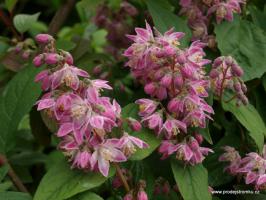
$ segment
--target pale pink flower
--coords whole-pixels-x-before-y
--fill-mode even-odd
[[[102,175],[106,177],[107,177],[109,172],[110,162],[123,162],[127,160],[126,156],[118,149],[117,145],[117,141],[111,139],[107,139],[104,143],[97,145],[99,146],[94,147],[95,150],[92,155],[91,160],[91,165],[94,169],[97,165],[97,167]]]

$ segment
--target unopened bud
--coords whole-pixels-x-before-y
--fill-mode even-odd
[[[53,40],[54,40],[52,36],[47,34],[38,34],[35,38],[36,41],[41,44],[46,44]]]

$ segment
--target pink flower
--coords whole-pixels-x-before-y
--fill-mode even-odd
[[[85,71],[72,66],[70,66],[67,64],[65,64],[62,69],[59,70],[52,74],[52,89],[56,89],[57,88],[63,83],[67,86],[72,88],[73,90],[77,90],[79,86],[79,80],[78,76],[84,77],[88,77],[88,73]]]
[[[138,100],[134,103],[139,104],[139,111],[140,109],[139,115],[142,116],[146,116],[152,114],[156,109],[158,105],[158,103],[152,100],[148,99],[140,99]]]
[[[162,154],[162,158],[160,159],[165,159],[177,151],[178,147],[178,145],[174,145],[170,140],[168,141],[169,140],[166,140],[162,141],[158,151]]]
[[[89,169],[91,168],[90,163],[91,156],[92,156],[90,152],[86,151],[82,151],[84,152],[78,152],[73,162],[73,166],[75,166],[82,169]]]
[[[161,129],[163,122],[162,115],[158,112],[155,113],[149,116],[144,117],[142,120],[142,122],[143,122],[151,129],[157,130],[157,131],[161,130]]]
[[[41,82],[42,90],[46,91],[47,90],[50,88],[51,83],[51,79],[49,70],[45,70],[43,71],[42,71],[36,75],[35,80],[35,82]]]
[[[37,110],[39,111],[44,109],[53,108],[55,104],[55,100],[52,96],[51,92],[48,93],[47,92],[44,96],[43,94],[43,97],[35,103],[38,105]]]
[[[45,63],[49,65],[52,65],[58,63],[61,59],[62,61],[62,57],[59,55],[55,53],[47,53],[44,55],[45,61]]]
[[[240,4],[245,2],[241,0],[230,0],[226,2],[222,2],[216,1],[215,3],[208,11],[208,16],[215,12],[216,16],[216,20],[218,24],[221,23],[222,20],[225,19],[229,21],[232,21],[233,19],[233,13],[241,13]]]
[[[174,119],[167,119],[163,125],[160,131],[164,133],[166,138],[169,139],[173,136],[175,136],[180,132],[180,128],[183,132],[186,132],[187,131],[186,126],[186,124],[181,121]]]
[[[136,150],[135,146],[136,146],[141,149],[150,147],[149,146],[149,145],[140,139],[136,137],[132,136],[131,137],[128,133],[124,132],[124,135],[120,138],[119,142],[119,146],[122,150],[122,151],[126,156],[130,156],[136,152]]]
[[[99,145],[95,147],[95,150],[92,155],[91,160],[91,165],[94,169],[96,167],[96,163],[100,172],[103,176],[107,177],[109,172],[110,162],[123,162],[127,160],[126,156],[117,148],[117,144],[115,140],[109,139],[110,140],[106,140],[103,144],[99,144]]]

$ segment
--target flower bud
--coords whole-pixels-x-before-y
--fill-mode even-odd
[[[49,53],[45,55],[45,63],[50,65],[55,64],[59,61],[59,55],[55,53]]]
[[[191,138],[190,142],[189,143],[189,147],[193,150],[198,150],[199,149],[199,145],[198,141],[194,138]]]
[[[179,62],[180,64],[184,64],[186,62],[187,58],[184,52],[180,52],[176,58],[178,63]]]
[[[176,77],[175,75],[174,82],[174,83],[177,88],[181,88],[184,82],[183,79],[183,77],[179,75],[177,75]]]
[[[201,144],[203,141],[203,136],[200,134],[196,133],[195,136],[194,136],[198,143]]]
[[[240,92],[242,89],[241,90],[241,86],[240,82],[236,82],[235,84],[234,82],[234,88],[236,92]]]
[[[232,63],[231,69],[232,67],[232,71],[236,76],[241,77],[244,73],[241,67],[234,63],[233,65]]]
[[[98,65],[94,67],[93,70],[93,74],[96,75],[100,74],[102,71],[102,67],[99,65]]]
[[[126,194],[126,196],[124,196],[123,200],[133,200],[133,195],[131,193],[127,193],[129,194]]]
[[[161,79],[160,84],[165,87],[169,87],[172,81],[172,77],[171,74],[167,74]]]
[[[141,189],[138,193],[137,198],[137,200],[148,200],[148,197],[145,191]]]
[[[179,111],[180,107],[180,101],[178,99],[174,98],[172,99],[171,99],[167,106],[167,109],[171,112],[175,112]]]
[[[156,88],[155,84],[152,82],[153,83],[149,83],[145,85],[144,90],[146,93],[151,95],[152,94],[155,92]]]
[[[53,37],[51,35],[45,34],[38,34],[35,38],[36,41],[41,44],[46,44],[53,40]]]
[[[220,66],[223,62],[224,57],[219,57],[215,59],[213,63],[213,68],[216,68]]]
[[[163,183],[162,192],[166,195],[168,195],[170,191],[170,187],[168,181],[165,181],[164,185]]]
[[[33,59],[33,64],[37,67],[41,66],[43,63],[43,54],[41,54],[37,56]]]
[[[68,52],[64,52],[65,62],[70,65],[73,65],[73,59],[72,55]]]
[[[245,84],[243,83],[241,84],[241,88],[244,94],[245,93],[247,92],[247,88]]]
[[[30,51],[27,50],[22,53],[22,58],[26,60],[27,59],[30,57]]]
[[[211,79],[212,78],[213,79],[218,77],[219,76],[219,72],[215,69],[211,70],[209,75]]]
[[[140,122],[135,119],[131,118],[128,118],[129,125],[132,130],[135,131],[140,131],[142,127],[140,123]]]

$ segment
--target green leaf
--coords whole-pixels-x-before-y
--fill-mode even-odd
[[[90,191],[86,191],[86,192],[79,194],[67,200],[103,200],[103,198],[96,194]]]
[[[9,169],[8,165],[4,165],[0,167],[0,182],[4,179]]]
[[[132,160],[141,160],[147,157],[160,145],[160,141],[153,132],[153,131],[143,127],[142,128],[139,132],[134,132],[129,128],[126,125],[125,129],[129,134],[135,137],[139,138],[144,141],[149,145],[149,148],[143,149],[137,149],[137,151],[129,158]],[[131,117],[137,119],[138,119],[138,105],[132,103],[130,104],[129,104],[122,109],[122,114],[123,118]]]
[[[30,29],[32,25],[36,22],[40,14],[41,13],[37,13],[32,15],[26,14],[19,14],[14,17],[13,22],[16,29],[21,33],[23,33]]]
[[[264,6],[264,8],[263,12],[259,10],[259,9],[254,6],[250,6],[249,9],[250,13],[252,17],[252,19],[255,25],[259,26],[259,27],[265,31],[266,31],[266,26],[265,22],[266,18],[266,6]]]
[[[56,42],[56,47],[60,49],[62,49],[66,51],[68,51],[72,50],[76,47],[76,43],[73,42],[69,40],[63,39],[58,39]]]
[[[249,132],[249,134],[253,140],[254,140],[260,151],[262,151],[263,146],[264,142],[264,136],[266,136],[266,128],[264,123],[258,112],[254,107],[253,105],[249,104],[245,106],[244,105],[238,106],[236,106],[236,101],[234,100],[227,103],[223,103],[223,106],[224,110],[231,112],[238,120]]]
[[[30,200],[32,199],[30,195],[26,193],[18,192],[13,192],[7,191],[9,192],[0,192],[0,195],[1,199],[6,200]]]
[[[40,86],[34,82],[35,75],[41,70],[37,69],[30,65],[16,75],[9,83],[5,89],[0,99],[0,125],[1,129],[0,136],[0,152],[4,153],[12,149],[15,142],[15,137],[16,137],[15,133],[20,122],[24,115],[28,113],[34,103],[35,103],[41,92]]]
[[[175,180],[177,184],[181,194],[184,199],[185,200],[211,200],[211,196],[209,192],[208,191],[208,173],[206,169],[204,168],[202,164],[200,164],[193,166],[184,166],[176,160],[171,160],[171,165]]]
[[[69,198],[77,194],[85,191],[99,186],[107,180],[107,178],[102,176],[100,173],[92,172],[84,172],[80,170],[74,170],[70,168],[71,166],[64,160],[63,160],[56,163],[46,174],[43,178],[38,188],[34,197],[34,200],[61,200]],[[116,171],[110,168],[109,177],[113,176]]]
[[[3,192],[4,192],[10,189],[13,185],[14,184],[10,181],[6,181],[2,183],[0,183],[0,193]]]
[[[215,26],[216,39],[218,44],[218,47],[223,55],[226,56],[230,55],[234,57],[243,69],[245,73],[244,72],[243,80],[247,81],[252,79],[261,77],[266,71],[265,63],[266,51],[266,36],[264,32],[258,27],[252,23],[245,20],[241,20],[237,15],[232,22],[224,22],[220,24]]]
[[[5,4],[7,9],[8,9],[9,12],[11,12],[15,6],[18,0],[5,0]]]
[[[173,13],[171,11],[171,6],[170,6],[168,1],[164,0],[147,0],[146,3],[148,7],[148,9],[153,19],[156,28],[161,32],[165,32],[171,28],[174,27],[176,32],[183,32],[186,34],[184,38],[181,41],[182,46],[186,46],[190,42],[191,36],[191,32],[188,26],[187,27],[187,22]]]

